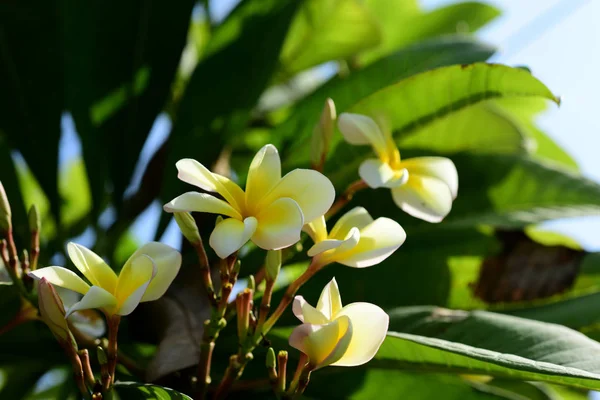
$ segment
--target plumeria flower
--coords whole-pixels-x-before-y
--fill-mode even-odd
[[[310,221],[325,213],[332,205],[335,195],[334,187],[327,177],[314,170],[298,169],[291,171],[282,178],[280,158],[277,149],[272,145],[266,145],[255,156],[250,166],[245,191],[228,178],[212,172],[195,160],[183,159],[176,163],[179,179],[209,192],[215,192],[222,196],[224,200],[219,199],[210,194],[194,192],[185,193],[165,205],[164,210],[168,212],[207,212],[230,217],[217,224],[210,237],[209,244],[220,258],[225,258],[238,250],[250,239],[261,249],[272,250],[284,248],[296,243],[300,238],[300,233],[305,221]]]
[[[52,266],[32,271],[29,275],[37,279],[45,278],[51,284],[69,289],[84,295],[82,299],[70,307],[66,313],[67,317],[75,311],[89,309],[101,309],[107,316],[118,315],[128,315],[142,302],[157,300],[164,294],[178,273],[181,263],[181,255],[174,249],[167,245],[156,242],[151,242],[138,249],[126,262],[118,276],[97,254],[83,246],[72,243],[68,243],[68,253],[71,260],[92,286],[87,283],[75,273],[63,267]]]
[[[330,365],[337,366],[356,366],[361,365],[369,361],[374,357],[386,336],[389,323],[389,316],[378,306],[363,302],[352,303],[343,307],[337,284],[334,278],[324,288],[318,301],[316,309],[307,303],[302,296],[296,296],[293,305],[293,311],[295,315],[303,324],[295,328],[289,337],[289,344],[308,356],[311,367],[317,369]]]
[[[450,211],[458,189],[458,175],[454,164],[450,159],[441,157],[419,157],[405,160],[401,160],[399,151],[389,130],[380,128],[373,119],[366,116],[357,114],[344,113],[339,116],[338,126],[346,141],[351,144],[360,145],[371,145],[378,157],[363,161],[359,168],[359,174],[363,181],[371,188],[378,188],[382,187],[391,189],[394,202],[406,213],[429,222],[440,222]]]
[[[359,268],[368,267],[382,262],[404,243],[406,236],[404,229],[394,220],[383,217],[374,220],[364,207],[356,207],[345,214],[338,220],[328,235],[324,216],[320,217],[303,227],[315,243],[308,251],[309,257],[315,257],[321,266],[335,262],[352,267]]]

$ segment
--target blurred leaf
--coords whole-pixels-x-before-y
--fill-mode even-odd
[[[63,3],[66,71],[67,104],[73,115],[81,141],[92,194],[93,216],[97,217],[106,200],[105,195],[107,184],[113,191],[112,197],[119,215],[123,192],[129,183],[141,149],[156,117],[166,104],[185,43],[194,0],[185,0],[174,3],[164,0],[148,2],[140,0],[125,2],[94,2],[90,4],[68,0]]]
[[[23,400],[47,400],[54,399],[77,400],[81,396],[73,378],[73,371],[70,365],[69,366],[65,366],[52,368],[44,373],[36,383],[28,395],[23,398]]]
[[[60,214],[60,204],[58,192],[58,149],[60,134],[61,113],[64,109],[63,76],[64,78],[62,45],[59,41],[61,28],[53,2],[20,1],[0,3],[0,129],[7,137],[11,147],[20,151],[43,190],[49,198],[51,211],[57,220]]]
[[[47,363],[40,363],[37,359],[21,360],[12,364],[4,364],[0,365],[0,397],[4,399],[12,399],[16,400],[21,399],[28,393],[38,380],[46,371],[49,366]]]
[[[508,379],[501,379],[493,379],[491,382],[487,383],[487,386],[511,392],[518,396],[523,400],[560,400],[552,389],[545,384]]]
[[[192,398],[184,394],[178,392],[172,389],[155,385],[136,383],[138,382],[118,382],[114,384],[115,400],[151,400],[168,400],[172,399],[181,400],[192,400]]]
[[[85,165],[81,158],[72,159],[60,172],[59,181],[59,189],[63,202],[61,206],[62,210],[62,223],[65,227],[69,227],[87,216],[91,209],[92,203],[90,188],[87,178]]]
[[[334,60],[347,59],[362,50],[367,49],[379,44],[381,37],[378,21],[373,18],[369,11],[359,0],[308,0],[302,5],[292,23],[281,52],[281,71],[284,75],[291,76],[300,71],[327,61]]]
[[[577,332],[561,326],[480,311],[467,312],[428,307],[415,307],[393,310],[390,314],[390,331],[373,363],[386,365],[390,368],[411,368],[419,370],[432,370],[459,373],[478,374],[529,380],[536,380],[592,389],[600,388],[600,344]]]
[[[372,12],[380,23],[383,31],[383,40],[381,45],[361,56],[361,61],[367,63],[392,53],[403,47],[427,39],[444,35],[460,33],[469,33],[475,31],[500,15],[499,10],[489,5],[476,2],[467,2],[450,5],[426,12],[419,9],[417,2],[413,0],[397,2],[391,8],[388,0],[367,0],[366,5]]]
[[[11,207],[13,227],[17,236],[16,241],[20,238],[26,238],[25,234],[28,233],[27,224],[27,211],[23,197],[20,189],[19,180],[17,173],[16,166],[12,157],[10,149],[6,141],[4,134],[0,130],[0,170],[2,174],[1,182],[4,187],[7,196]]]

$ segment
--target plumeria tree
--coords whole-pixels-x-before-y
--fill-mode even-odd
[[[561,102],[528,68],[486,63],[495,50],[471,35],[500,14],[497,8],[471,1],[425,11],[416,1],[358,0],[241,0],[223,20],[214,18],[213,1],[50,2],[0,4],[0,280],[0,399],[217,399],[232,398],[548,400],[586,399],[589,390],[600,390],[600,352],[597,304],[600,293],[597,255],[583,251],[572,239],[538,229],[537,224],[557,218],[597,214],[600,207],[600,185],[579,175],[575,161],[534,124],[538,113]],[[65,152],[79,141],[81,152],[65,161]]]

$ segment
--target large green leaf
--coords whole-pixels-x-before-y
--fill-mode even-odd
[[[123,193],[130,181],[138,156],[155,119],[166,103],[187,36],[187,31],[194,1],[188,0],[173,2],[162,0],[149,2],[141,0],[124,2],[119,1],[83,3],[71,0],[65,0],[62,4],[64,28],[67,104],[73,115],[81,141],[92,193],[94,217],[98,214],[105,202],[105,188],[109,185],[113,191],[112,198],[119,214]]]
[[[289,76],[308,68],[330,60],[346,59],[360,51],[379,44],[381,35],[378,23],[363,4],[356,0],[309,0],[304,2],[290,28],[282,49],[280,70],[285,75]]]
[[[169,388],[162,387],[157,385],[144,384],[135,382],[117,382],[113,387],[113,396],[115,400],[173,400],[171,399],[180,400],[190,400],[193,398]]]
[[[362,62],[370,62],[381,57],[392,53],[408,45],[427,39],[444,35],[459,33],[467,33],[475,31],[495,18],[500,14],[499,10],[489,5],[475,2],[468,2],[450,5],[427,12],[420,10],[415,0],[396,2],[392,8],[388,0],[367,0],[366,5],[373,13],[381,25],[383,32],[383,40],[380,46],[366,53],[360,57]]]
[[[0,169],[2,172],[2,177],[0,180],[4,188],[11,207],[13,227],[17,235],[17,239],[26,237],[25,233],[28,233],[27,213],[23,197],[20,189],[17,171],[11,152],[4,135],[0,131]]]
[[[468,312],[426,307],[395,309],[390,314],[390,331],[373,363],[386,365],[391,368],[409,368],[419,370],[488,375],[516,379],[543,381],[590,389],[600,389],[600,344],[575,331],[562,326],[481,311]]]

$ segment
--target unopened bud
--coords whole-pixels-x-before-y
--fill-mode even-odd
[[[224,219],[220,214],[219,217],[218,215],[215,222],[215,226],[216,226],[221,223]]]
[[[276,368],[276,356],[274,351],[272,347],[269,347],[267,352],[266,359],[266,367],[270,369],[272,369]]]
[[[282,263],[282,259],[281,250],[268,250],[265,263],[265,271],[266,279],[270,281],[275,281],[279,273]]]
[[[321,165],[327,152],[328,152],[331,140],[333,136],[335,127],[336,112],[335,105],[332,99],[328,98],[325,103],[319,122],[314,126],[311,147],[311,151],[312,161],[314,165]]]
[[[247,289],[254,291],[256,288],[256,286],[255,279],[253,275],[249,275],[247,279],[248,279],[247,285]]]
[[[181,232],[188,241],[193,244],[197,244],[201,242],[201,239],[198,228],[194,219],[190,213],[186,212],[175,212],[174,217],[178,225]]]
[[[12,224],[11,220],[12,218],[12,214],[9,202],[4,188],[0,181],[0,233],[8,231],[12,228]]]
[[[38,209],[36,205],[32,205],[29,210],[28,214],[29,226],[30,232],[40,232],[41,228],[41,220],[40,215]]]
[[[103,348],[104,347],[98,346],[97,347],[97,354],[98,362],[102,365],[104,365],[108,363],[108,359],[106,353]]]
[[[59,342],[66,342],[71,341],[71,334],[65,316],[65,310],[62,301],[51,284],[44,278],[40,279],[38,289],[38,297],[40,314],[42,319],[50,329]]]

